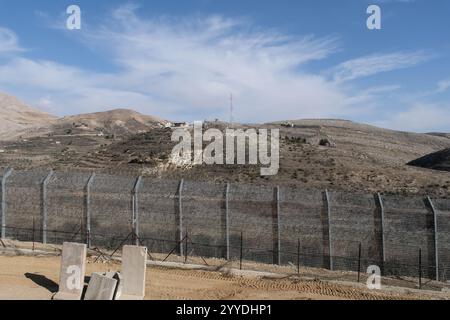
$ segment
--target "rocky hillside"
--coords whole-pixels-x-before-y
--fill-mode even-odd
[[[7,134],[18,130],[22,130],[34,127],[48,126],[52,124],[56,118],[55,117],[26,105],[16,98],[12,96],[2,93],[0,93],[0,134]]]
[[[141,114],[132,110],[124,109],[114,109],[116,110],[86,114],[77,115],[65,117],[56,121],[53,130],[56,131],[66,130],[71,132],[75,131],[80,132],[87,132],[91,131],[102,132],[106,134],[115,134],[119,135],[128,134],[133,134],[145,132],[153,128],[163,126],[167,121],[151,116]]]
[[[172,130],[165,127],[165,121],[128,110],[120,109],[107,112],[73,116],[52,121],[51,125],[8,140],[0,141],[0,167],[12,166],[18,169],[82,170],[120,174],[145,175],[159,178],[182,179],[221,182],[247,182],[256,184],[293,185],[308,188],[332,189],[336,190],[430,195],[450,198],[450,172],[426,169],[438,167],[431,164],[422,168],[408,165],[411,161],[450,148],[450,139],[444,134],[436,135],[394,131],[344,120],[293,120],[257,125],[239,125],[240,128],[280,128],[280,168],[277,175],[266,177],[260,176],[260,167],[253,165],[209,165],[177,167],[169,162],[170,154],[175,143],[171,141]],[[204,127],[214,127],[222,131],[229,125],[219,122],[207,122]]]

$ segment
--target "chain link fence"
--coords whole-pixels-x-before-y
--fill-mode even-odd
[[[244,263],[248,269],[253,265],[257,270],[262,265],[288,266],[295,270],[301,267],[322,268],[339,271],[364,271],[371,265],[379,266],[384,276],[425,278],[447,282],[450,272],[450,200],[375,194],[353,193],[285,187],[256,186],[248,184],[218,184],[187,181],[162,180],[138,177],[68,172],[34,172],[4,171],[2,175],[1,204],[2,238],[54,244],[70,241],[86,243],[91,247],[114,250],[125,243],[138,243],[147,247],[153,258],[161,260],[196,258],[207,264],[226,263],[239,267]]]

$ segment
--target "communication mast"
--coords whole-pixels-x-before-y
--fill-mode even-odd
[[[234,112],[233,107],[234,109],[233,102],[233,94],[230,94],[230,125],[234,124],[233,123],[233,110]]]

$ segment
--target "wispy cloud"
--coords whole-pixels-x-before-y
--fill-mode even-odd
[[[376,54],[346,61],[331,70],[331,72],[335,81],[340,82],[349,81],[364,77],[370,76],[385,72],[412,67],[419,64],[427,61],[433,58],[432,54],[422,51],[417,51],[415,52],[400,52],[385,54]]]
[[[448,91],[450,88],[450,79],[446,79],[448,80],[443,80],[438,83],[438,85],[437,92],[440,93]]]
[[[113,12],[109,23],[91,31],[84,40],[85,44],[97,50],[103,50],[104,55],[120,67],[119,72],[102,74],[48,61],[37,61],[19,57],[0,67],[0,85],[28,88],[29,92],[42,91],[42,96],[35,100],[46,101],[42,107],[49,108],[49,101],[53,101],[58,113],[84,112],[115,107],[131,106],[144,113],[154,113],[169,118],[227,118],[229,93],[233,93],[236,99],[236,119],[243,121],[262,121],[295,117],[315,117],[350,114],[352,97],[324,77],[302,71],[302,66],[311,61],[324,59],[338,50],[338,40],[333,37],[318,38],[311,35],[300,37],[292,37],[269,30],[261,30],[245,20],[225,18],[221,16],[192,16],[181,20],[168,17],[144,20],[137,16],[133,7],[123,6]]]
[[[340,41],[337,37],[291,36],[272,30],[262,29],[243,19],[232,19],[221,16],[191,16],[183,18],[159,17],[143,20],[136,12],[136,6],[121,6],[104,19],[107,23],[97,26],[89,25],[89,32],[83,31],[77,34],[82,40],[82,44],[99,53],[106,60],[116,66],[113,71],[99,72],[52,61],[31,59],[20,52],[17,37],[11,32],[7,32],[0,43],[8,44],[8,52],[16,52],[4,60],[0,60],[0,90],[13,93],[47,111],[61,115],[98,111],[119,107],[129,107],[144,113],[157,115],[169,119],[197,120],[207,118],[228,119],[229,94],[233,93],[235,100],[235,119],[244,122],[256,122],[298,118],[319,118],[328,117],[353,119],[357,117],[367,119],[372,123],[383,117],[383,113],[376,110],[381,97],[400,89],[398,85],[380,84],[371,88],[358,88],[351,80],[380,73],[414,66],[430,59],[430,54],[422,51],[368,56],[347,61],[334,68],[328,73],[309,71],[308,64],[313,61],[326,59],[340,50]],[[408,117],[399,113],[397,121],[383,122],[385,126],[396,126],[402,121],[409,121]]]
[[[400,130],[422,132],[431,132],[436,131],[449,132],[450,128],[450,105],[425,103],[416,103],[415,105],[405,110],[393,112],[389,118],[385,120],[376,122],[376,124],[382,127],[393,128]]]
[[[0,54],[5,53],[15,53],[20,51],[24,50],[19,46],[16,34],[12,31],[6,28],[0,27]]]

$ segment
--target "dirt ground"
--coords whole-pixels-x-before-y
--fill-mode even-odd
[[[315,280],[303,280],[298,278],[272,279],[256,276],[235,276],[221,272],[215,272],[166,267],[162,266],[151,266],[147,269],[146,300],[244,300],[248,299],[257,300],[273,299],[292,300],[370,300],[415,299],[450,299],[450,294],[439,292],[419,292],[415,290],[386,290],[370,291],[361,284],[344,284],[327,282]],[[60,256],[14,256],[0,256],[0,300],[49,300],[57,290],[60,264]],[[94,263],[94,257],[89,257],[86,274],[88,276],[93,272],[120,270],[120,262],[111,261]]]

